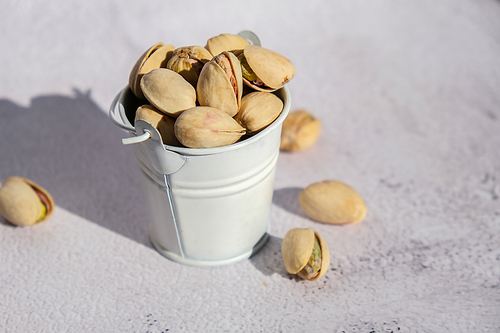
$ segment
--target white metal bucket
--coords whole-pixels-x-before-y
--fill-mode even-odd
[[[279,151],[282,122],[289,113],[291,100],[287,86],[275,93],[284,101],[284,107],[280,116],[269,126],[258,134],[229,146],[205,149],[196,149],[163,145],[159,132],[148,122],[140,120],[132,127],[133,117],[138,101],[127,86],[117,95],[110,108],[110,117],[115,124],[130,133],[131,138],[149,137],[133,145],[136,158],[140,168],[150,215],[150,236],[153,244],[160,253],[172,260],[185,264],[200,266],[215,266],[239,261],[249,257],[263,246],[268,238],[275,169]]]

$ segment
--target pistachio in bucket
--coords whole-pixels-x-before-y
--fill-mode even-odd
[[[0,189],[0,212],[6,220],[15,225],[22,226],[29,226],[48,219],[52,214],[54,207],[53,199],[47,191],[37,184],[25,178],[19,177],[9,177],[2,182]]]
[[[318,279],[325,274],[330,263],[330,256],[328,247],[326,243],[320,235],[312,229],[308,228],[295,228],[288,231],[282,242],[282,255],[286,270],[291,274],[295,274],[305,280],[309,280],[313,281]]]
[[[245,129],[238,124],[235,120],[226,113],[216,108],[210,107],[204,107],[200,106],[189,109],[183,112],[176,121],[174,126],[175,134],[179,141],[188,148],[213,148],[227,145],[237,142],[245,133]]]
[[[153,108],[165,115],[174,119],[175,123],[174,135],[181,145],[190,148],[211,148],[232,144],[256,134],[274,122],[283,110],[282,93],[270,94],[281,88],[295,76],[295,67],[287,58],[271,50],[252,44],[242,36],[231,34],[221,34],[208,39],[206,47],[194,46],[175,47],[158,43],[146,51],[135,64],[130,76],[129,87],[143,105],[146,99],[152,107],[140,110],[151,112]],[[158,116],[142,118],[147,121],[157,121],[153,126],[160,125]],[[214,109],[204,109],[202,116],[200,109],[192,110],[199,107],[206,107]],[[219,111],[226,113],[229,118],[217,115]],[[187,110],[191,110],[189,116],[180,118]]]
[[[224,33],[226,34],[221,34],[208,39],[207,43],[205,47],[208,51],[210,51],[213,56],[216,56],[221,53],[225,51],[231,52],[235,52],[243,50],[250,43],[245,39],[238,35],[230,34]]]
[[[271,92],[281,88],[295,76],[295,68],[291,61],[285,57],[271,50],[255,45],[249,45],[244,48],[242,53],[238,57],[242,67],[243,80],[246,85],[258,91],[266,91]]]
[[[140,82],[143,76],[154,69],[165,67],[172,55],[175,48],[171,45],[165,45],[160,42],[154,45],[144,52],[136,62],[129,75],[129,86],[132,91],[138,98],[143,99],[144,97],[140,86]]]
[[[205,63],[212,59],[212,54],[203,47],[194,45],[196,46],[186,46],[175,49],[173,55],[167,64],[166,68],[174,71],[178,73],[190,83],[194,87],[196,87],[199,75]]]

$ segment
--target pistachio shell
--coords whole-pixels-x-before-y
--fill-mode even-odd
[[[165,114],[175,118],[186,109],[196,106],[196,92],[192,85],[187,82],[181,75],[171,70],[163,68],[156,69],[144,75],[141,81],[141,88],[147,100],[160,111]]]
[[[205,65],[201,71],[197,86],[197,92],[198,100],[201,106],[208,106],[217,108],[225,112],[232,117],[236,115],[240,106],[243,87],[241,71],[241,67],[238,60],[235,55],[229,52],[222,52]]]
[[[130,73],[129,78],[129,86],[133,93],[139,98],[144,99],[144,96],[140,88],[140,82],[143,75],[149,72],[154,69],[158,68],[165,67],[167,63],[172,55],[175,48],[171,45],[165,45],[161,42],[154,45],[144,52],[141,56],[136,62],[133,68]]]
[[[174,132],[174,127],[175,119],[163,114],[159,111],[152,105],[143,105],[138,108],[136,112],[135,120],[136,122],[139,118],[148,122],[158,130],[162,138],[162,142],[167,145],[177,146],[181,146],[180,142],[176,139]]]
[[[52,214],[54,209],[54,203],[52,198],[47,191],[37,184],[27,179],[19,177],[9,177],[3,181],[0,191],[0,213],[4,216],[6,220],[16,225],[23,226],[27,226],[32,225],[40,221],[48,220]]]
[[[366,206],[361,196],[351,187],[339,181],[330,180],[313,184],[304,189],[299,196],[299,203],[302,209],[310,218],[321,222],[337,224],[356,223],[362,221],[365,217],[367,213]]]
[[[210,148],[228,145],[237,142],[239,138],[245,134],[245,129],[238,124],[235,120],[226,113],[216,108],[199,106],[189,109],[183,112],[177,119],[174,126],[175,134],[179,141],[184,145],[190,148]]]
[[[214,57],[224,51],[233,52],[242,50],[250,43],[245,39],[239,35],[231,34],[220,34],[220,35],[209,38],[205,47]]]
[[[317,275],[311,278],[306,278],[309,280],[316,280],[325,274],[330,263],[330,256],[328,246],[322,237],[316,232],[309,228],[294,228],[289,230],[283,239],[282,244],[282,255],[286,270],[292,274],[298,274],[306,266],[312,253],[314,242],[314,236],[318,239],[321,249],[322,258],[321,259],[321,267]]]
[[[206,49],[200,46],[194,45],[196,46],[186,46],[175,49],[171,58],[168,62],[166,68],[170,69],[178,73],[194,87],[196,87],[199,75],[200,72],[205,63],[212,59],[212,54]]]
[[[280,149],[287,151],[297,151],[306,149],[313,145],[318,139],[321,133],[322,123],[305,110],[299,110],[290,113],[284,120],[281,135],[281,140]]]
[[[321,263],[321,267],[316,276],[311,278],[307,278],[309,279],[307,280],[314,281],[318,279],[324,275],[327,271],[330,264],[330,256],[329,249],[326,243],[322,237],[316,232],[314,232],[314,234],[318,240],[321,248],[322,258]],[[300,271],[297,275],[301,276]]]
[[[274,91],[281,88],[295,76],[295,68],[291,61],[285,57],[271,50],[255,45],[249,45],[244,48],[243,52],[246,62],[253,72],[263,84],[262,85],[243,79],[244,83],[254,89],[261,91]]]
[[[242,126],[246,128],[248,134],[252,134],[261,130],[273,122],[280,114],[283,108],[283,104],[282,100],[272,93],[264,92],[253,92],[244,96],[241,101],[241,106],[239,111],[235,117],[235,120],[239,122]]]
[[[295,228],[290,230],[289,230],[283,239],[282,244],[282,254],[286,270],[292,274],[297,274],[307,263],[312,251],[314,244],[314,231],[309,228]]]

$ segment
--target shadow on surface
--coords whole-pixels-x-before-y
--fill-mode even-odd
[[[75,92],[74,96],[53,95],[41,96],[33,98],[29,107],[25,108],[5,99],[0,99],[0,153],[0,180],[13,176],[20,176],[33,180],[50,192],[58,206],[145,245],[151,247],[148,234],[148,218],[139,171],[131,148],[121,145],[121,138],[127,137],[127,133],[115,126],[108,117],[92,100],[89,93]]]
[[[281,249],[282,239],[274,236],[270,235],[268,240],[264,247],[260,251],[255,254],[249,259],[253,266],[263,273],[264,275],[268,276],[272,275],[276,273],[288,278],[292,276],[286,271],[282,258]]]
[[[303,188],[293,187],[285,188],[274,191],[273,196],[273,203],[278,206],[284,209],[293,214],[306,218],[308,218],[306,214],[301,210],[299,203],[299,195]]]

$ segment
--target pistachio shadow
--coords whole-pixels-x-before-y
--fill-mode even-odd
[[[73,96],[57,95],[46,95],[34,97],[27,108],[6,99],[0,99],[0,151],[2,155],[0,162],[0,181],[11,176],[21,176],[32,180],[46,189],[52,196],[56,205],[73,213],[152,248],[148,234],[148,218],[139,171],[131,148],[122,145],[121,139],[128,134],[115,126],[104,111],[98,107],[92,99],[89,92],[75,91]]]
[[[310,219],[302,210],[299,204],[299,195],[303,189],[298,187],[291,187],[275,190],[274,189],[273,198],[273,203],[278,206],[295,215],[305,218]]]

